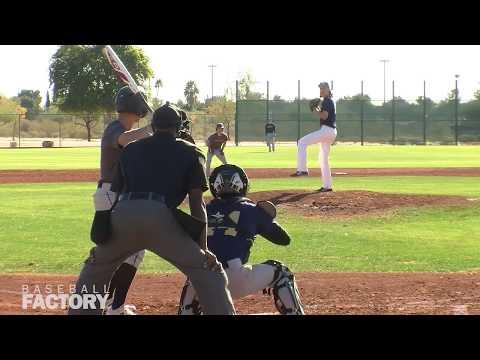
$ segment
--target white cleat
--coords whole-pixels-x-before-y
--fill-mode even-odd
[[[112,309],[111,307],[106,311],[106,315],[137,315],[135,311],[136,311],[136,307],[133,305],[124,305],[116,309]]]

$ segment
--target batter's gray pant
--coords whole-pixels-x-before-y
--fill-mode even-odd
[[[198,298],[206,314],[234,315],[235,311],[224,270],[218,271],[213,271],[206,268],[206,257],[205,253],[178,224],[174,218],[171,211],[161,202],[145,200],[129,200],[119,202],[112,213],[112,239],[106,244],[92,248],[89,256],[84,265],[76,284],[76,294],[89,293],[99,293],[104,295],[113,273],[124,260],[133,254],[143,249],[150,250],[176,267],[190,279],[197,292]],[[81,314],[98,315],[103,313],[98,300],[96,309],[70,309],[69,314],[74,315]]]
[[[215,155],[223,164],[227,164],[227,161],[225,155],[218,149],[214,150],[214,153],[208,152],[207,151],[206,168],[206,173],[207,179],[210,175],[210,168],[213,155]]]

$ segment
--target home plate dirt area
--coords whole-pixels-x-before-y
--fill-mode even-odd
[[[388,314],[438,314],[461,315],[471,314],[480,315],[480,273],[315,273],[298,273],[296,276],[306,315],[352,314],[369,314],[373,315]],[[141,274],[136,277],[126,303],[135,305],[139,315],[173,315],[177,313],[179,297],[184,283],[184,276],[179,274],[145,275]],[[29,274],[0,275],[0,314],[65,314],[65,310],[22,310],[21,305],[21,297],[22,285],[28,284],[31,290],[36,284],[42,292],[46,284],[55,287],[62,284],[64,289],[75,282],[76,276],[41,275]],[[277,314],[271,297],[260,293],[235,301],[237,311],[239,315],[256,314]]]

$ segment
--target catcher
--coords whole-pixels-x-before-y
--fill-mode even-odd
[[[280,313],[286,315],[305,315],[294,276],[287,266],[276,260],[269,260],[260,264],[248,265],[250,250],[258,233],[274,244],[284,246],[289,245],[291,239],[287,232],[275,221],[276,213],[275,207],[271,202],[263,201],[256,203],[245,197],[248,190],[248,177],[240,167],[229,164],[216,167],[209,179],[210,190],[214,198],[207,206],[208,226],[207,242],[209,250],[214,253],[226,272],[228,279],[228,287],[233,299],[239,299],[262,290],[270,295],[273,291],[274,303]],[[179,309],[178,315],[199,315],[203,313],[191,282],[187,279],[181,294]]]

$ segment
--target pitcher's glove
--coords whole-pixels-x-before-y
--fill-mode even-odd
[[[317,109],[321,107],[321,103],[322,103],[321,99],[317,98],[312,100],[311,100],[309,104],[310,109],[312,112]]]

